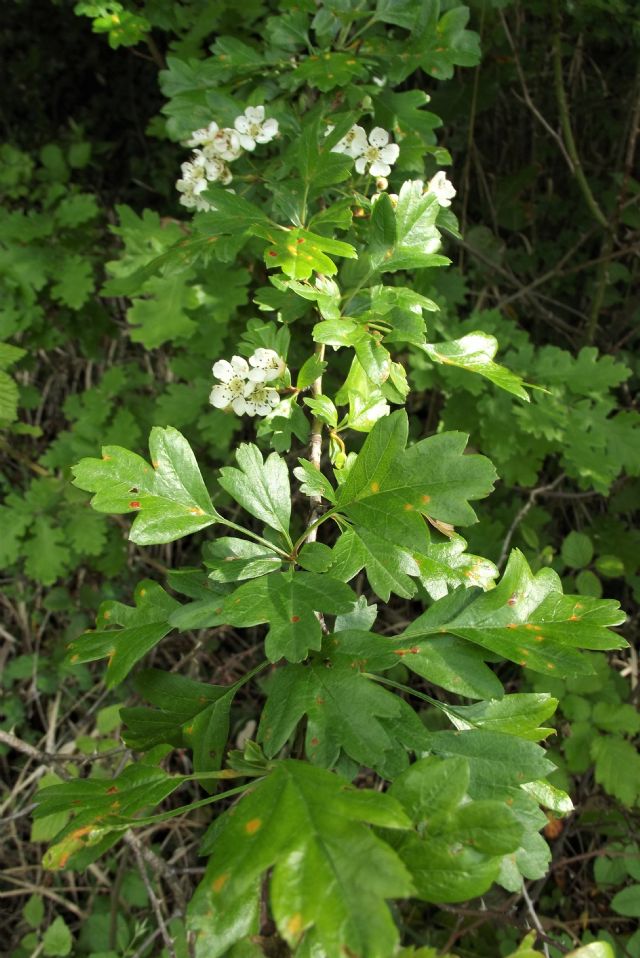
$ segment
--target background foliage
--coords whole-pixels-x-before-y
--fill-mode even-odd
[[[64,649],[93,619],[103,601],[131,602],[131,582],[195,560],[189,541],[141,550],[125,540],[127,523],[96,513],[69,480],[71,465],[109,443],[143,452],[150,427],[171,424],[185,433],[205,469],[223,464],[250,427],[208,406],[211,362],[234,349],[238,331],[256,314],[246,291],[252,275],[221,260],[214,273],[199,261],[177,275],[150,275],[132,300],[118,281],[183,238],[173,185],[195,108],[211,111],[198,69],[187,66],[222,35],[249,34],[273,5],[254,0],[243,5],[151,2],[137,6],[10,0],[2,27],[4,96],[0,156],[0,409],[3,457],[0,555],[3,569],[2,728],[20,740],[3,744],[6,883],[2,901],[11,936],[10,955],[140,955],[161,953],[152,897],[161,895],[164,919],[187,953],[179,917],[200,875],[195,835],[175,819],[148,833],[153,879],[144,881],[137,849],[125,844],[81,874],[44,875],[35,843],[50,840],[64,823],[56,811],[31,823],[34,790],[101,753],[91,775],[110,778],[123,768],[119,707],[134,701],[134,687],[105,688],[103,669],[65,664]],[[564,4],[471,3],[471,25],[481,37],[482,61],[422,71],[405,92],[410,113],[421,89],[432,97],[422,128],[440,164],[451,154],[462,240],[448,240],[454,269],[416,272],[414,289],[442,307],[431,321],[442,339],[456,339],[479,328],[499,338],[502,361],[526,380],[546,387],[521,406],[485,380],[410,353],[410,412],[415,435],[431,435],[439,425],[471,433],[473,447],[493,460],[502,481],[469,534],[469,549],[502,564],[510,546],[519,546],[534,570],[550,566],[562,576],[566,591],[619,598],[629,615],[624,635],[635,641],[640,580],[640,542],[634,519],[640,491],[640,416],[637,409],[639,183],[634,176],[640,111],[639,30],[633,2]],[[551,779],[577,796],[577,812],[546,827],[554,851],[550,875],[528,890],[551,956],[593,939],[610,940],[618,956],[640,955],[633,919],[640,914],[637,818],[640,784],[637,656],[633,648],[599,662],[597,675],[564,680],[513,670],[510,691],[549,692],[561,701],[550,755],[560,768]],[[415,907],[399,917],[409,940],[463,956],[512,953],[532,919],[528,902],[495,888],[482,904]],[[199,631],[172,637],[156,650],[150,664],[223,686],[240,679],[253,662],[259,639],[227,628],[205,639]],[[239,744],[252,732],[262,704],[241,688],[231,712],[231,729]],[[420,605],[395,596],[383,613],[390,632],[415,615]],[[401,683],[408,673],[399,664],[390,675]]]

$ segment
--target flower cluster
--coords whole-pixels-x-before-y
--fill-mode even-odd
[[[365,129],[355,124],[338,143],[332,148],[332,152],[342,153],[352,157],[356,160],[355,165],[357,172],[362,174],[366,172],[377,177],[385,177],[390,174],[392,166],[398,158],[400,149],[397,144],[389,142],[390,134],[381,127],[374,127],[367,138]],[[327,130],[327,135],[332,132],[333,126]]]
[[[265,416],[271,413],[280,400],[278,390],[267,384],[280,378],[286,369],[286,364],[273,349],[258,348],[247,360],[239,356],[233,356],[231,361],[219,360],[213,366],[212,370],[214,375],[220,382],[212,387],[209,400],[213,406],[220,409],[230,409],[238,415]]]
[[[186,207],[206,212],[212,207],[202,195],[210,183],[218,182],[226,186],[233,180],[228,164],[239,158],[244,151],[253,151],[257,144],[269,143],[278,133],[278,121],[272,118],[265,119],[265,106],[246,107],[244,113],[235,118],[233,128],[220,128],[214,120],[206,127],[194,131],[186,145],[194,148],[192,159],[181,165],[182,177],[176,182],[176,188],[181,194],[180,203]]]

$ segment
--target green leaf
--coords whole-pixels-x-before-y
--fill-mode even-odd
[[[319,542],[308,542],[303,546],[298,555],[298,564],[308,571],[321,573],[326,572],[332,562],[333,554],[331,548],[324,544]]]
[[[73,858],[87,847],[98,844],[114,829],[123,830],[127,822],[133,821],[135,813],[161,802],[190,777],[181,775],[171,776],[158,767],[138,763],[127,766],[116,779],[77,779],[43,789],[37,795],[38,804],[34,813],[37,819],[68,811],[76,813],[75,818],[59,833],[54,844],[46,853],[42,861],[46,869],[59,869],[73,863]]]
[[[454,902],[476,897],[486,891],[498,876],[502,856],[518,849],[523,830],[517,818],[505,803],[491,800],[470,801],[464,797],[469,781],[469,766],[465,759],[455,758],[444,760],[431,756],[415,763],[395,780],[389,791],[408,811],[417,827],[417,832],[399,835],[392,843],[411,872],[419,898],[434,902]]]
[[[375,213],[381,201],[375,204],[372,222],[372,240],[370,251],[372,266],[383,272],[447,265],[451,260],[435,252],[441,247],[441,238],[436,222],[440,208],[433,194],[423,192],[424,185],[421,180],[406,182],[402,185],[395,210],[395,231],[391,225],[390,200],[384,197],[381,213]]]
[[[216,582],[232,582],[256,578],[280,569],[282,560],[265,546],[247,540],[230,537],[224,537],[205,544],[203,555],[205,567],[210,570],[209,578]]]
[[[278,932],[291,948],[295,948],[304,934],[305,944],[319,953],[364,955],[368,958],[386,958],[395,951],[398,934],[385,900],[410,894],[413,889],[406,870],[390,847],[367,828],[364,822],[393,829],[408,827],[409,822],[395,799],[378,792],[353,789],[337,775],[293,760],[282,762],[228,813],[218,820],[203,841],[203,853],[214,852],[190,908],[190,926],[196,935],[196,956],[217,958],[234,942],[256,931],[255,901],[260,879],[271,868],[270,905]],[[367,861],[367,870],[362,870],[360,862]]]
[[[246,628],[265,623],[270,625],[265,642],[265,653],[272,662],[284,657],[294,662],[303,660],[310,649],[319,650],[321,645],[322,631],[315,612],[335,614],[349,612],[357,597],[349,587],[330,577],[308,572],[274,573],[244,584],[223,599],[215,598],[206,604],[192,618],[188,605],[172,616],[171,623],[179,628],[208,627],[219,624],[225,624]]]
[[[22,551],[25,558],[25,571],[29,577],[46,585],[51,585],[66,572],[71,558],[69,548],[65,541],[64,532],[51,519],[43,515],[37,515],[33,523],[32,534],[22,546]]]
[[[331,502],[335,502],[335,493],[327,477],[312,463],[307,460],[299,459],[300,465],[293,470],[295,476],[301,484],[300,491],[306,495],[311,496],[319,495]]]
[[[419,568],[414,558],[409,554],[373,531],[364,527],[357,527],[353,529],[348,529],[342,534],[333,550],[333,561],[331,567],[331,575],[343,581],[350,581],[362,568],[366,568],[367,577],[374,592],[384,601],[388,601],[391,592],[405,598],[410,598],[415,594],[417,587],[415,583],[409,576],[418,576]]]
[[[345,482],[338,490],[337,502],[339,509],[355,522],[391,538],[399,545],[412,546],[414,539],[401,532],[401,527],[410,524],[413,530],[418,528],[420,515],[426,515],[454,524],[470,523],[477,519],[468,500],[483,498],[491,491],[496,473],[488,459],[474,455],[463,455],[467,437],[459,433],[442,433],[420,441],[407,449],[408,422],[406,412],[400,410],[378,421],[373,428]]]
[[[623,916],[640,918],[640,884],[634,884],[623,889],[616,894],[611,902],[611,909],[618,914]]]
[[[76,310],[83,306],[86,302],[94,288],[94,280],[92,267],[89,260],[78,254],[71,254],[64,257],[56,273],[57,279],[51,289],[52,298]]]
[[[79,488],[95,493],[91,501],[92,506],[100,512],[123,513],[134,511],[138,513],[131,529],[130,540],[140,544],[153,544],[169,542],[207,527],[220,518],[212,504],[190,446],[177,429],[153,427],[149,444],[152,466],[136,454],[117,446],[105,446],[102,450],[102,459],[84,459],[73,468],[74,482]]]
[[[240,468],[224,467],[220,470],[219,484],[248,512],[282,534],[288,542],[291,507],[291,499],[288,469],[285,461],[277,453],[273,453],[263,462],[262,454],[256,446],[249,444],[241,444],[236,451],[236,459]]]
[[[327,254],[349,258],[357,258],[357,253],[353,246],[342,241],[318,235],[300,228],[279,231],[261,230],[259,234],[269,241],[270,245],[265,252],[265,262],[268,268],[280,266],[285,274],[294,279],[308,279],[314,271],[321,274],[332,275],[337,272],[337,267]]]
[[[615,958],[614,952],[611,946],[608,942],[593,942],[569,953],[565,958]]]
[[[25,349],[6,342],[0,342],[0,370],[5,370],[9,368],[21,359],[27,352]]]
[[[45,911],[43,899],[41,895],[32,894],[22,909],[22,915],[31,928],[36,928],[40,926],[44,918]]]
[[[543,778],[556,768],[546,757],[544,750],[536,744],[501,732],[478,729],[467,731],[446,731],[429,733],[429,750],[442,757],[464,756],[469,762],[470,776],[469,794],[475,798],[493,798],[519,791],[521,785]]]
[[[476,699],[499,698],[503,693],[502,685],[495,675],[482,660],[482,654],[480,650],[452,636],[431,636],[428,642],[416,644],[405,633],[393,638],[358,630],[353,626],[342,630],[331,639],[336,653],[348,657],[354,668],[361,668],[365,662],[367,669],[380,671],[397,667],[399,660],[409,669],[434,684],[457,694]]]
[[[105,681],[107,686],[112,687],[122,682],[137,662],[171,631],[169,620],[171,613],[179,607],[179,603],[168,595],[158,584],[150,580],[143,580],[136,588],[135,596],[136,606],[132,607],[113,601],[103,602],[98,613],[98,625],[104,627],[87,633],[68,644],[68,657],[72,664],[89,662],[109,658]],[[122,626],[118,630],[108,626]]]
[[[425,637],[439,632],[453,634],[534,671],[546,673],[552,672],[559,677],[575,674],[589,674],[593,668],[575,648],[601,649],[620,648],[626,644],[622,638],[609,631],[610,626],[619,625],[625,618],[617,602],[598,600],[583,596],[563,596],[557,574],[546,568],[533,575],[523,555],[514,549],[499,585],[495,589],[480,595],[457,592],[438,601],[412,623],[402,636],[406,639]]]
[[[591,744],[591,757],[595,763],[595,780],[611,795],[627,806],[632,806],[640,795],[640,754],[631,742],[618,736],[607,735],[594,738]]]
[[[17,418],[18,412],[19,389],[17,383],[4,371],[0,369],[0,419],[8,422],[12,422]]]
[[[130,336],[132,341],[141,343],[146,349],[154,349],[168,342],[191,337],[196,331],[198,327],[196,320],[190,317],[187,311],[195,309],[202,304],[198,292],[184,276],[154,276],[147,281],[144,288],[145,294],[144,298],[137,298],[127,312],[127,319],[130,325]]]
[[[297,389],[303,389],[307,388],[321,376],[327,365],[326,361],[320,360],[319,356],[313,355],[308,358],[300,368],[296,382]]]
[[[42,940],[42,953],[47,956],[65,956],[70,954],[73,942],[71,933],[63,918],[58,916],[49,927],[45,930]]]
[[[481,375],[502,389],[526,401],[530,399],[521,377],[493,361],[498,348],[497,338],[482,332],[474,331],[457,340],[434,344],[428,343],[420,347],[435,363],[458,367]]]
[[[365,65],[350,53],[332,52],[323,52],[320,57],[314,54],[302,61],[295,71],[295,76],[298,83],[306,83],[313,88],[317,88],[323,92],[327,92],[338,87],[344,87],[367,78],[368,72]]]
[[[485,590],[493,587],[493,581],[498,575],[498,568],[487,559],[465,552],[467,543],[460,535],[441,536],[439,541],[432,540],[418,553],[413,554],[419,568],[419,580],[433,599],[442,598],[449,591],[461,585],[467,588],[477,586]]]
[[[567,535],[562,544],[561,554],[564,561],[570,568],[576,569],[580,569],[589,564],[593,557],[593,545],[591,539],[583,533],[572,531]]]
[[[154,709],[138,707],[121,709],[121,718],[127,727],[123,736],[127,746],[143,752],[164,742],[178,747],[190,748],[193,752],[194,771],[202,772],[220,769],[229,732],[229,708],[237,687],[222,687],[194,681],[179,675],[154,669],[138,672],[133,683],[143,699],[158,707]]]
[[[424,727],[411,708],[400,698],[364,676],[342,657],[331,659],[327,657],[304,666],[287,665],[280,669],[271,680],[268,698],[261,719],[258,735],[268,757],[276,756],[306,715],[305,754],[312,763],[330,768],[336,764],[342,749],[358,764],[377,770],[383,777],[390,778],[408,764],[405,749],[417,749],[425,745]]]
[[[538,727],[541,722],[553,715],[559,701],[546,693],[514,693],[497,700],[490,700],[467,706],[449,706],[447,714],[457,729],[464,730],[474,728],[489,729],[535,741],[542,739],[553,733],[554,729]]]

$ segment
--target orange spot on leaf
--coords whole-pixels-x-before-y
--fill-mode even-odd
[[[292,936],[297,936],[301,932],[303,925],[302,917],[300,913],[296,913],[288,919],[286,924],[288,933]]]
[[[138,500],[134,500],[129,502],[129,507],[133,509],[136,509],[140,508],[140,503]]]
[[[246,823],[245,828],[246,833],[250,835],[254,834],[261,828],[262,824],[262,820],[259,818],[255,818],[250,820]]]
[[[300,617],[296,615],[292,615],[290,622],[294,624],[300,621]]]
[[[375,481],[370,484],[370,489],[372,493],[377,493],[380,489],[380,484]]]
[[[229,877],[229,873],[225,872],[218,876],[212,883],[212,888],[214,892],[219,893],[222,889],[227,881]]]

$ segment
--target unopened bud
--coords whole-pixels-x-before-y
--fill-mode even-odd
[[[388,181],[385,177],[381,176],[376,179],[375,184],[377,191],[383,191],[387,190],[388,186]]]

